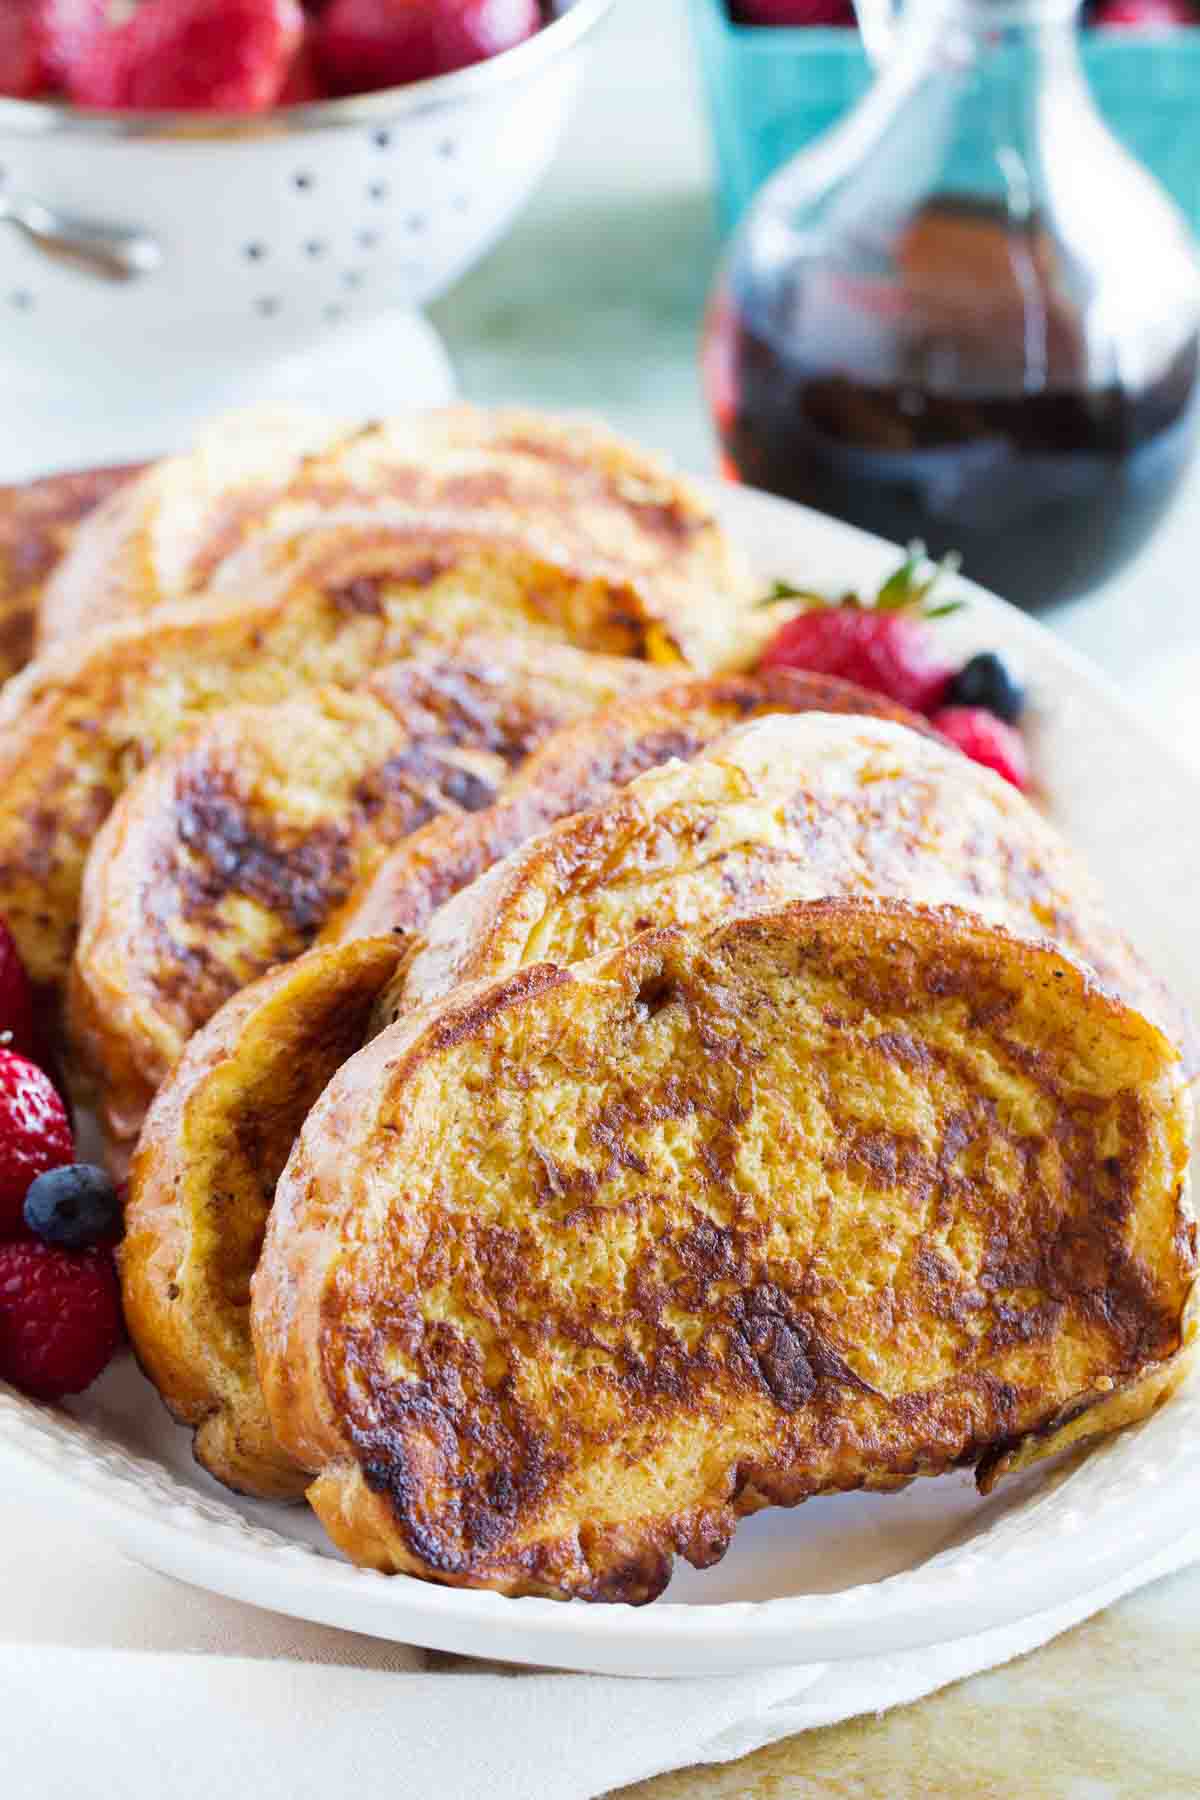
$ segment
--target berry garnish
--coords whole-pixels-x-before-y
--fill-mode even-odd
[[[1024,688],[1001,657],[994,652],[983,652],[972,657],[953,678],[945,697],[947,706],[981,707],[1011,724],[1015,724],[1021,716],[1025,702]]]
[[[433,77],[495,55],[524,41],[540,28],[543,19],[536,0],[332,0],[320,16],[317,34],[318,53],[322,75],[332,90],[343,94],[370,91]]]
[[[972,760],[990,768],[1022,791],[1027,791],[1030,784],[1030,771],[1024,741],[1014,727],[990,712],[978,707],[951,706],[934,713],[931,723],[949,741]]]
[[[31,1183],[45,1171],[72,1162],[74,1155],[73,1135],[62,1100],[46,1072],[13,1051],[0,1048],[0,1238],[23,1230],[23,1204]]]
[[[51,1400],[80,1392],[99,1376],[124,1338],[119,1290],[112,1254],[106,1249],[70,1251],[33,1240],[0,1243],[0,1378],[35,1398]]]
[[[872,605],[851,595],[834,604],[816,595],[777,584],[769,598],[773,600],[792,598],[801,601],[804,609],[783,625],[761,660],[763,668],[786,667],[841,677],[917,711],[930,714],[942,704],[953,672],[927,622],[957,609],[959,602],[930,605],[930,596],[941,574],[957,566],[953,558],[930,569],[922,546],[914,545],[904,563],[881,587]]]
[[[91,1164],[69,1164],[46,1171],[33,1181],[26,1194],[23,1211],[24,1221],[29,1230],[45,1242],[72,1249],[81,1249],[103,1243],[112,1243],[120,1236],[122,1211],[117,1187],[104,1169]]]
[[[0,918],[0,1034],[8,1034],[2,1041],[12,1049],[26,1055],[33,1055],[36,1043],[36,1033],[31,986],[13,937],[6,923]]]

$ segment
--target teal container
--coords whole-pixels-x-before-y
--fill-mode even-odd
[[[847,30],[740,26],[732,23],[722,0],[691,0],[694,28],[707,87],[716,158],[719,205],[723,228],[730,231],[765,178],[843,116],[870,86],[871,72],[857,33]],[[1159,38],[1084,33],[1083,62],[1105,121],[1137,159],[1156,176],[1200,232],[1200,28]]]

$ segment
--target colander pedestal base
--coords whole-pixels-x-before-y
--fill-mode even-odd
[[[163,354],[150,345],[139,352],[135,367],[98,364],[86,347],[56,346],[56,362],[23,367],[7,363],[0,345],[0,385],[8,428],[0,445],[0,481],[15,481],[60,469],[147,458],[186,444],[198,424],[224,410],[258,406],[303,406],[349,417],[375,417],[446,403],[455,393],[454,373],[440,337],[423,315],[409,311],[341,327],[299,352],[257,365],[188,357],[177,348]]]

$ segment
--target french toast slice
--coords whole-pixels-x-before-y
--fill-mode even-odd
[[[68,990],[67,1035],[72,1054],[89,1080],[114,1155],[135,1138],[150,1098],[192,1034],[239,988],[310,945],[328,913],[396,842],[435,815],[464,816],[495,799],[514,769],[555,727],[588,714],[617,696],[647,690],[664,678],[649,665],[522,638],[475,635],[392,664],[358,688],[315,687],[277,704],[224,708],[163,751],[129,786],[96,836],[83,879],[79,933]]]
[[[280,490],[296,479],[308,458],[331,453],[356,429],[350,422],[307,409],[283,407],[237,411],[217,417],[201,429],[189,450],[148,463],[136,480],[112,495],[81,530],[47,582],[37,620],[35,650],[38,655],[54,644],[202,592],[218,563],[253,530]]]
[[[884,721],[814,714],[765,722],[806,727],[797,732],[747,725],[717,740],[705,756],[646,775],[591,813],[576,815],[517,853],[501,873],[476,885],[493,897],[483,901],[471,889],[433,921],[429,936],[380,986],[379,1001],[362,1037],[458,978],[509,972],[546,956],[562,962],[633,935],[647,924],[718,916],[733,906],[826,891],[861,891],[869,879],[881,891],[943,899],[986,892],[998,911],[1029,932],[1041,929],[1021,898],[1027,889],[1081,909],[1073,943],[1087,927],[1094,947],[1106,929],[1094,892],[1058,839],[1008,787],[966,763],[947,747]],[[142,1255],[151,1257],[156,1230],[174,1242],[186,1204],[172,1145],[148,1125],[135,1166],[135,1186],[154,1184],[167,1198],[140,1226]],[[207,1080],[206,1043],[212,1034],[236,1061],[239,1054],[224,1008],[207,1026],[161,1090],[160,1109],[182,1110],[194,1083]],[[658,695],[634,706],[617,706],[584,728],[584,742],[625,743],[636,754],[662,736],[610,735],[604,724],[616,714],[656,720]],[[276,976],[267,976],[238,997],[238,1028],[259,1039],[258,1005],[275,1018],[280,1004]],[[992,887],[972,886],[970,846],[988,846]],[[920,818],[924,842],[915,849],[896,834],[898,820]],[[719,684],[723,702],[754,700],[753,683]],[[439,958],[443,918],[451,923],[445,938],[460,960]],[[789,681],[783,685],[795,704],[813,690]],[[544,747],[561,752],[577,734],[567,731]],[[551,768],[578,767],[575,756],[555,755]],[[143,1335],[155,1329],[154,1314],[143,1308]],[[254,1203],[270,1205],[266,1180]]]
[[[32,657],[38,611],[44,587],[56,566],[67,553],[83,519],[142,471],[139,464],[61,473],[18,484],[0,486],[0,682],[19,671]]]
[[[232,1000],[187,1049],[176,1076],[152,1107],[130,1175],[124,1237],[118,1255],[125,1319],[137,1357],[177,1421],[193,1427],[196,1459],[227,1486],[265,1498],[297,1498],[306,1479],[275,1441],[258,1387],[248,1320],[249,1285],[276,1182],[308,1109],[337,1068],[363,1042],[372,1006],[399,953],[389,940],[363,940],[347,946],[312,952],[276,970]]]
[[[115,801],[138,772],[188,727],[236,702],[275,703],[314,685],[352,686],[424,644],[451,644],[470,632],[490,631],[654,661],[678,654],[631,590],[617,620],[612,581],[556,560],[556,549],[487,533],[468,542],[462,531],[427,522],[352,542],[317,567],[302,559],[294,579],[242,595],[224,594],[163,607],[49,650],[9,683],[0,696],[0,905],[34,979],[57,986],[66,975],[75,936],[82,869],[88,848]]]
[[[1099,887],[1051,825],[1009,784],[939,740],[883,719],[803,713],[760,718],[733,729],[693,760],[647,771],[596,808],[564,820],[531,840],[444,904],[407,946],[405,961],[380,1005],[385,1022],[464,983],[542,961],[571,965],[652,925],[714,920],[728,909],[845,895],[957,904],[1025,937],[1051,939],[1184,1044],[1189,1026],[1163,988],[1109,921]]]
[[[615,614],[632,607],[651,616],[684,661],[701,667],[722,666],[738,651],[739,622],[754,629],[754,586],[748,570],[720,527],[707,497],[656,458],[595,422],[511,408],[490,410],[458,405],[362,426],[300,413],[245,414],[214,422],[191,451],[158,464],[82,539],[49,586],[41,616],[41,646],[215,585],[253,593],[296,556],[303,537],[337,513],[328,543],[372,534],[375,503],[414,523],[440,518],[447,544],[461,533],[467,557],[480,530],[551,545],[555,563],[593,572]]]
[[[253,982],[202,1026],[157,1093],[132,1165],[122,1274],[130,1332],[143,1364],[176,1417],[197,1425],[211,1414],[222,1392],[211,1371],[235,1369],[237,1383],[197,1440],[197,1455],[213,1474],[245,1491],[271,1497],[290,1490],[289,1460],[271,1444],[253,1373],[245,1312],[221,1308],[213,1299],[234,1266],[239,1294],[253,1267],[276,1179],[287,1155],[286,1129],[298,1132],[309,1088],[287,1075],[288,1107],[275,1114],[269,1155],[264,1152],[257,1115],[274,1079],[276,1049],[289,1069],[313,1067],[316,1093],[330,1070],[320,1045],[311,1053],[306,1038],[337,1011],[336,982],[347,981],[345,1055],[368,1037],[371,1021],[355,997],[364,967],[378,997],[400,961],[399,939],[385,934],[390,960],[369,944],[367,963],[339,961],[339,946],[313,951]],[[783,673],[769,677],[671,684],[665,710],[655,692],[632,706],[622,702],[548,741],[547,786],[562,811],[581,778],[598,780],[600,768],[628,777],[640,759],[694,744],[762,705],[874,704],[847,684]],[[119,1117],[117,1108],[139,1098],[137,1069],[130,1078],[118,1046],[136,1041],[127,998],[132,967],[147,954],[130,929],[124,956],[114,959],[112,991],[90,977],[88,999],[74,1011],[92,1033],[109,1030],[104,1114],[110,1126],[134,1123],[138,1107]],[[83,967],[93,916],[101,944],[105,920],[123,909],[112,882],[120,851],[100,854],[133,791],[105,829],[89,870],[85,922],[75,974]],[[217,1174],[209,1142],[234,1146],[235,1171]],[[255,1179],[245,1177],[237,1146],[254,1144]],[[143,782],[179,762],[171,754],[158,759]]]
[[[282,1448],[315,1476],[307,1495],[339,1549],[364,1567],[508,1593],[644,1603],[666,1587],[675,1555],[705,1567],[725,1553],[738,1517],[834,1491],[895,1488],[914,1476],[994,1462],[1030,1443],[1048,1455],[1065,1420],[1106,1430],[1122,1395],[1149,1409],[1186,1367],[1197,1230],[1186,1195],[1191,1111],[1176,1052],[1159,1031],[1049,946],[1024,942],[956,910],[840,898],[724,922],[654,930],[570,969],[544,962],[458,991],[389,1028],[341,1067],[312,1109],[279,1183],[251,1295],[251,1324],[268,1412]]]
[[[672,759],[689,761],[735,726],[772,713],[825,712],[884,718],[928,734],[928,722],[897,704],[837,678],[773,668],[752,675],[682,676],[648,694],[617,702],[589,718],[556,733],[530,757],[496,803],[468,819],[440,818],[414,833],[384,859],[331,917],[322,935],[327,942],[396,931],[420,931],[440,905],[521,844],[562,817],[591,808],[642,773]]]

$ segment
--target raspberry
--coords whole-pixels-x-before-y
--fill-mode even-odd
[[[108,13],[106,0],[38,0],[36,12],[42,64],[46,79],[54,87],[68,89],[75,69],[94,43],[108,31]]]
[[[370,91],[429,78],[500,53],[534,34],[542,22],[537,0],[332,0],[319,17],[317,44],[322,71],[332,91],[343,93]]]
[[[12,1051],[0,1049],[0,1237],[22,1231],[22,1207],[32,1180],[45,1171],[74,1161],[74,1146],[71,1128],[60,1096],[44,1071]]]
[[[72,1252],[34,1241],[0,1243],[0,1377],[36,1399],[55,1399],[82,1391],[102,1372],[124,1338],[119,1290],[111,1251],[95,1249]]]
[[[1027,753],[1023,740],[1014,727],[982,708],[953,706],[934,713],[931,722],[940,733],[971,759],[993,770],[1024,792],[1030,787],[1030,772]]]
[[[5,921],[0,917],[0,1032],[9,1033],[8,1046],[25,1055],[32,1055],[36,1045],[36,1031],[31,987],[13,937]]]
[[[297,0],[145,0],[131,17],[92,41],[70,76],[70,93],[82,105],[149,110],[203,110],[251,112],[268,109],[279,96],[303,34],[303,16]]]
[[[39,93],[45,83],[37,21],[31,0],[11,0],[0,11],[0,95],[18,98],[29,98]]]

